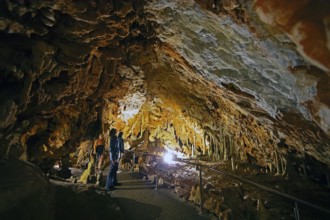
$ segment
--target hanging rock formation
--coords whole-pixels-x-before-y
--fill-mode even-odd
[[[73,152],[83,137],[95,133],[94,125],[98,123],[98,115],[101,110],[103,94],[109,89],[116,78],[117,65],[128,52],[129,44],[143,45],[144,40],[149,38],[150,33],[142,29],[149,25],[145,19],[144,13],[137,1],[100,1],[72,2],[62,1],[2,1],[0,10],[1,64],[1,91],[0,130],[1,146],[0,153],[2,158],[19,158],[32,161],[38,164],[42,163],[48,167],[47,163]]]
[[[183,155],[206,156],[211,160],[227,160],[232,158],[257,164],[268,169],[271,173],[285,175],[289,166],[298,166],[305,161],[310,169],[328,169],[330,162],[329,137],[330,133],[329,88],[329,6],[322,1],[292,1],[286,9],[281,2],[275,3],[260,1],[214,1],[171,1],[167,0],[145,1],[95,1],[9,1],[0,2],[0,57],[0,95],[1,99],[0,120],[0,158],[18,158],[31,161],[46,170],[56,161],[73,153],[86,138],[90,139],[100,132],[106,133],[113,127],[123,130],[126,138],[132,148],[161,154],[165,149]],[[318,16],[308,16],[317,9],[323,9]]]

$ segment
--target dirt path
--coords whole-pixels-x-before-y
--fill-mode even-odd
[[[192,205],[188,202],[181,199],[172,191],[168,189],[164,189],[160,188],[156,191],[154,185],[145,181],[140,178],[138,173],[134,173],[127,171],[118,174],[118,181],[122,183],[122,185],[117,187],[117,189],[111,192],[111,195],[121,208],[123,213],[124,213],[125,219],[132,219],[136,220],[141,219],[145,220],[152,219],[166,220],[187,219],[191,220],[206,219],[210,219],[209,216],[200,216],[198,208]]]

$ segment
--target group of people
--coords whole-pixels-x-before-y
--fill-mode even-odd
[[[123,132],[119,132],[118,137],[117,136],[117,130],[114,128],[110,130],[110,143],[109,147],[110,159],[110,169],[108,174],[106,183],[105,190],[111,190],[115,189],[115,185],[119,185],[117,178],[117,173],[119,165],[119,160],[124,152],[124,147]],[[100,134],[97,140],[95,140],[94,144],[93,151],[95,155],[96,161],[95,163],[97,168],[96,169],[100,172],[103,163],[105,150],[105,141],[102,134]]]

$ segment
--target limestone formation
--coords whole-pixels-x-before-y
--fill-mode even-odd
[[[0,159],[17,158],[34,163],[48,173],[56,162],[66,159],[73,164],[82,163],[91,145],[85,144],[78,155],[73,154],[86,139],[92,141],[100,133],[104,134],[108,145],[110,128],[116,128],[124,133],[127,149],[163,156],[166,151],[180,157],[190,157],[214,163],[235,161],[235,170],[252,171],[241,164],[249,163],[270,176],[277,176],[289,179],[300,175],[324,183],[330,167],[330,104],[329,100],[330,36],[330,5],[326,1],[296,0],[292,1],[232,0],[215,1],[189,0],[159,0],[149,1],[123,0],[49,1],[7,0],[0,3]],[[206,206],[223,219],[230,218],[230,208],[217,204],[209,197]],[[196,202],[198,188],[192,190],[192,200]],[[181,192],[182,186],[176,189]],[[87,176],[82,179],[86,183]]]

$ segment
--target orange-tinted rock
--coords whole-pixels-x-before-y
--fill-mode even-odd
[[[268,1],[256,0],[255,5],[256,11],[262,21],[268,24],[280,27],[284,30],[296,45],[301,54],[314,65],[328,73],[330,69],[330,51],[328,45],[328,26],[326,20],[330,13],[330,4],[326,1],[318,1],[304,0],[302,1],[296,0],[288,2],[284,0],[276,1],[266,0]]]
[[[226,12],[216,15],[200,8],[194,1],[172,1],[170,8],[166,1],[150,1],[145,9],[135,1],[98,2],[91,0],[83,2],[69,1],[39,1],[35,4],[17,4],[10,1],[0,3],[4,18],[1,22],[1,69],[3,73],[0,83],[2,103],[0,112],[1,144],[0,157],[19,157],[33,161],[37,164],[54,161],[74,151],[85,137],[103,133],[108,141],[108,130],[113,127],[122,130],[131,147],[160,154],[167,150],[183,155],[205,156],[212,160],[226,160],[232,158],[258,164],[278,174],[285,174],[288,153],[294,150],[297,157],[308,154],[325,164],[329,164],[329,107],[326,82],[329,76],[321,77],[322,71],[314,72],[295,50],[291,41],[282,34],[270,32],[253,19],[252,2],[232,1],[223,1],[222,6]],[[305,46],[301,50],[314,56],[319,60],[327,58],[324,48],[328,39],[314,19],[323,17],[328,28],[324,10],[317,16],[300,22],[301,14],[308,15],[307,5],[311,3],[306,1],[288,3],[294,12],[283,11],[281,2],[266,4],[256,1],[256,10],[263,15],[266,22],[281,26],[296,41]],[[247,20],[251,16],[250,27],[237,22],[237,13],[243,13]],[[281,138],[286,138],[287,148],[277,148]],[[308,39],[311,34],[321,40],[318,47],[313,47],[316,41]]]

